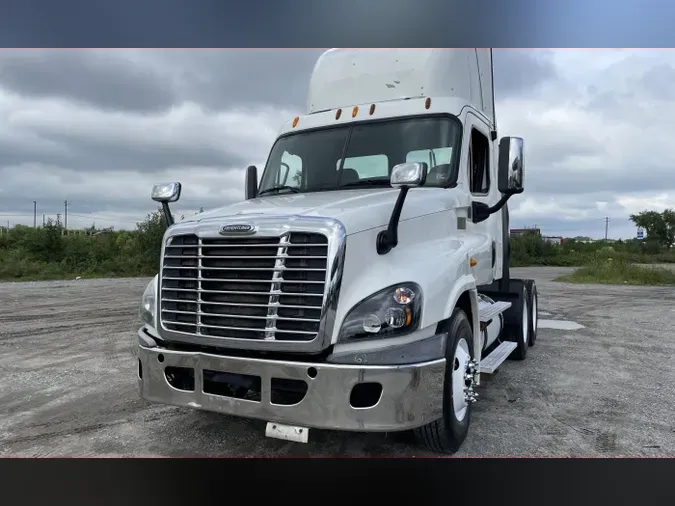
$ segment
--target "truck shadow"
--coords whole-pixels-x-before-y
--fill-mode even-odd
[[[254,456],[258,457],[273,456],[319,456],[328,457],[361,456],[378,457],[401,456],[433,456],[435,455],[415,445],[411,432],[389,433],[364,433],[311,429],[309,437],[309,442],[305,444],[289,442],[265,437],[265,421],[243,419],[211,412],[187,410],[181,409],[190,428],[181,423],[182,432],[194,434],[203,444],[195,444],[195,456],[204,454],[210,456]],[[183,453],[177,447],[173,449]]]

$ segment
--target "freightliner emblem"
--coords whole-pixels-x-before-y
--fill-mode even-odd
[[[230,224],[226,225],[222,225],[219,230],[220,235],[233,234],[250,234],[255,232],[253,225],[249,224]]]

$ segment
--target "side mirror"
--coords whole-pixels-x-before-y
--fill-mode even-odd
[[[393,167],[390,178],[390,183],[393,188],[407,187],[416,187],[424,185],[426,178],[428,165],[425,163],[414,162],[412,163],[405,163],[399,164]]]
[[[162,204],[163,211],[167,227],[174,225],[174,219],[169,207],[169,203],[178,201],[180,197],[182,187],[180,182],[173,182],[171,183],[165,183],[155,184],[153,187],[151,197],[153,200]]]
[[[171,183],[160,183],[153,186],[151,197],[156,202],[166,203],[175,202],[179,200],[181,193],[181,183],[177,182],[173,182]]]
[[[245,200],[256,198],[258,191],[258,187],[257,170],[256,166],[251,165],[247,169],[246,173],[245,186]]]
[[[522,193],[524,189],[523,186],[523,139],[519,137],[505,137],[500,140],[499,148],[498,175],[498,188],[501,193],[509,195]]]

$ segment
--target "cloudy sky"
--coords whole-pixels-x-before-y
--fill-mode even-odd
[[[188,215],[202,207],[206,209],[243,199],[243,169],[251,163],[262,167],[280,125],[303,110],[310,72],[320,50],[80,50],[18,51],[0,50],[0,224],[33,224],[33,200],[37,200],[38,220],[63,212],[65,199],[69,201],[69,228],[95,225],[131,228],[155,207],[149,197],[152,182],[180,180],[185,192],[175,211]],[[610,217],[609,237],[632,237],[636,232],[627,215],[648,208],[675,207],[675,125],[675,52],[668,50],[495,50],[495,76],[499,134],[524,136],[526,144],[526,193],[511,199],[512,227],[537,225],[548,235],[603,237],[606,217]]]

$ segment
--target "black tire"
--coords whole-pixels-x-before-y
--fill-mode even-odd
[[[537,336],[538,324],[538,291],[534,280],[525,280],[528,293],[528,303],[530,311],[528,337],[528,343],[530,347],[535,345]]]
[[[448,340],[446,347],[446,356],[447,364],[443,391],[443,418],[421,427],[413,430],[416,441],[431,451],[447,454],[453,454],[459,449],[467,436],[471,418],[472,403],[468,403],[465,414],[461,421],[457,418],[453,405],[453,373],[455,362],[455,352],[462,339],[467,343],[470,359],[473,359],[473,331],[469,320],[466,314],[462,309],[456,308],[447,324]]]
[[[523,283],[518,301],[514,304],[517,309],[516,315],[518,315],[517,320],[509,322],[504,330],[506,340],[517,343],[517,348],[514,349],[509,358],[516,360],[523,360],[527,357],[527,353],[529,346],[529,327],[530,315],[528,295],[526,284]]]

